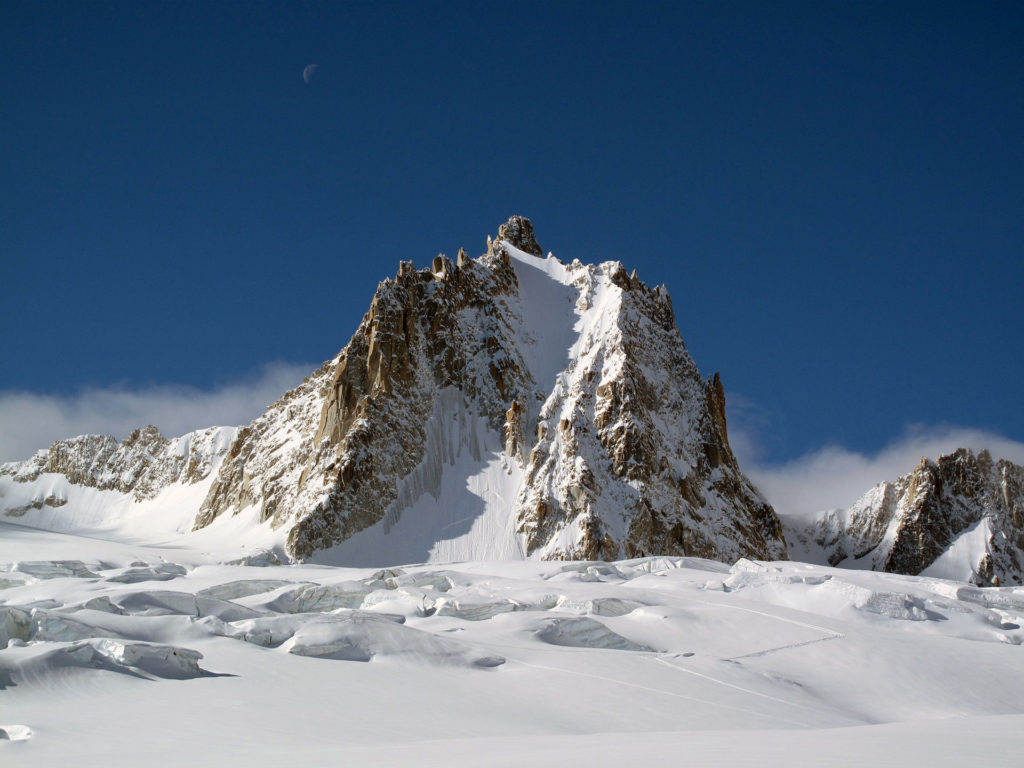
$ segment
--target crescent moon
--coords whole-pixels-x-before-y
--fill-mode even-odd
[[[306,66],[303,70],[302,75],[304,82],[308,84],[311,80],[316,70],[318,69],[319,65],[314,63]]]

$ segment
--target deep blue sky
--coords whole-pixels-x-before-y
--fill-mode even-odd
[[[620,259],[649,283],[667,283],[682,334],[704,375],[720,369],[738,418],[757,425],[770,459],[783,460],[833,441],[857,450],[876,450],[912,423],[966,425],[1024,440],[1022,294],[1024,266],[1024,3],[331,3],[7,2],[0,11],[0,389],[69,395],[84,388],[179,383],[211,388],[244,377],[270,361],[319,363],[347,343],[377,284],[405,258],[425,266],[437,251],[481,253],[485,237],[513,212],[533,218],[541,245],[564,259]],[[307,86],[300,73],[314,61],[321,66]]]

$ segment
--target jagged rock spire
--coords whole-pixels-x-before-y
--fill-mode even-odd
[[[521,251],[537,256],[543,256],[543,251],[535,239],[532,222],[528,218],[513,214],[504,225],[503,223],[498,230],[497,241],[505,241]]]

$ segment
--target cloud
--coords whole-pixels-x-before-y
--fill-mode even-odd
[[[315,369],[315,364],[268,364],[250,377],[209,390],[180,385],[163,385],[137,389],[119,388],[92,388],[67,396],[44,395],[18,391],[0,391],[0,462],[24,459],[58,439],[84,434],[112,434],[120,440],[137,427],[155,423],[166,436],[175,436],[207,426],[244,424],[261,414],[265,408]]]
[[[807,516],[822,510],[848,507],[864,493],[879,482],[893,480],[913,469],[922,457],[935,458],[961,447],[977,450],[988,449],[993,456],[1024,464],[1024,444],[987,431],[963,427],[913,425],[906,428],[902,436],[875,453],[861,453],[838,446],[827,446],[785,463],[774,465],[758,461],[757,442],[747,431],[739,430],[735,438],[730,430],[730,440],[742,469],[768,499],[780,515],[796,517]]]

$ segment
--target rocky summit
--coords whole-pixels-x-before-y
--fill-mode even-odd
[[[480,258],[437,256],[426,269],[402,261],[394,278],[381,282],[354,336],[341,351],[237,433],[230,445],[202,460],[197,469],[161,436],[144,431],[125,442],[147,444],[139,481],[120,487],[110,461],[125,452],[112,438],[96,438],[77,453],[55,448],[23,465],[6,465],[5,472],[16,482],[32,482],[48,472],[62,473],[67,481],[151,496],[171,481],[201,481],[205,491],[193,512],[192,527],[199,532],[240,516],[282,555],[294,560],[325,558],[348,564],[474,559],[613,559],[658,554],[699,556],[732,562],[741,557],[784,559],[787,554],[780,523],[772,508],[740,471],[727,439],[724,389],[718,375],[703,379],[681,339],[666,288],[648,286],[616,260],[594,265],[544,256],[529,220],[515,215],[500,227]],[[165,453],[175,468],[161,474],[153,465]]]
[[[794,558],[838,566],[953,579],[985,586],[1024,584],[1024,468],[1006,460],[994,460],[989,453],[960,449],[934,461],[924,458],[913,471],[892,482],[883,482],[868,491],[850,509],[825,512],[802,524],[787,523],[787,535]]]

